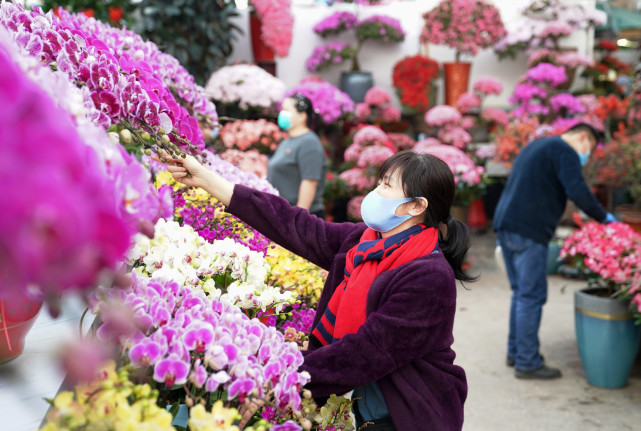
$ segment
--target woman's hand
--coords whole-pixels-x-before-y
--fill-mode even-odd
[[[174,158],[165,153],[164,152],[162,161],[157,155],[153,155],[152,159],[159,162],[166,163],[168,171],[170,172],[175,180],[187,186],[205,188],[210,172],[204,167],[192,155],[186,155],[186,158]]]
[[[265,404],[265,401],[261,399],[249,397],[245,400],[244,404],[239,407],[239,413],[241,417],[238,427],[242,430],[248,422],[254,415],[258,410],[261,407]]]
[[[153,155],[152,159],[166,164],[168,170],[172,175],[175,180],[187,186],[198,187],[202,188],[215,198],[225,205],[229,205],[233,194],[234,185],[222,177],[204,167],[200,162],[192,156],[187,154],[185,158],[173,158],[164,152],[162,161],[157,155]]]

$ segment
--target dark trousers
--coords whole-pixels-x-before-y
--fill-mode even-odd
[[[359,402],[355,401],[352,408],[356,421],[356,429],[358,430],[363,424],[367,422],[369,424],[363,430],[370,431],[396,431],[396,428],[395,428],[391,418],[389,417],[368,421],[363,420],[362,416],[358,409],[358,403]]]

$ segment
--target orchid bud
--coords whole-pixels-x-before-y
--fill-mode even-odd
[[[310,430],[312,427],[312,423],[306,418],[302,420],[300,424],[303,428],[303,429]]]
[[[149,149],[145,149],[144,152],[147,156],[151,156],[151,150]]]
[[[190,397],[186,397],[185,400],[185,404],[189,407],[191,408],[194,404],[194,402],[192,398]]]
[[[163,135],[165,134],[165,132],[164,128],[160,127],[158,130],[158,134]]]
[[[151,138],[150,134],[147,132],[145,131],[141,133],[141,136],[143,140],[149,141]]]
[[[132,136],[131,132],[127,129],[124,129],[120,131],[120,139],[125,143],[131,143],[132,141]]]
[[[166,134],[162,134],[161,138],[161,142],[165,144],[169,144],[170,143],[170,139],[168,135]]]

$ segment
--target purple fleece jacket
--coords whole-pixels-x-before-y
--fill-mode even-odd
[[[310,372],[311,380],[307,385],[316,400],[320,400],[332,394],[343,394],[368,383],[377,381],[397,431],[438,431],[461,430],[463,422],[463,406],[468,391],[464,369],[453,364],[455,354],[451,347],[453,340],[452,332],[456,305],[456,286],[453,271],[441,252],[421,258],[380,274],[371,285],[367,300],[367,319],[356,334],[345,335],[340,341],[324,347],[311,342],[301,369]],[[347,252],[357,243],[366,227],[364,223],[330,223],[311,215],[308,211],[292,206],[282,198],[236,184],[228,210],[266,236],[294,253],[329,271],[325,286],[318,304],[314,326],[318,323],[335,289],[343,278]]]

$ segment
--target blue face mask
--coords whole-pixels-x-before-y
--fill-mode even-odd
[[[280,111],[278,117],[277,121],[278,125],[281,129],[286,131],[290,129],[291,127],[291,113],[286,111]]]
[[[368,227],[379,232],[387,232],[395,228],[405,221],[411,218],[411,215],[397,216],[395,213],[396,209],[401,205],[414,199],[408,198],[392,199],[384,198],[374,191],[372,191],[363,200],[361,206],[361,216]]]
[[[587,164],[591,151],[589,150],[585,153],[580,153],[578,154],[580,161],[581,166],[585,166]]]

